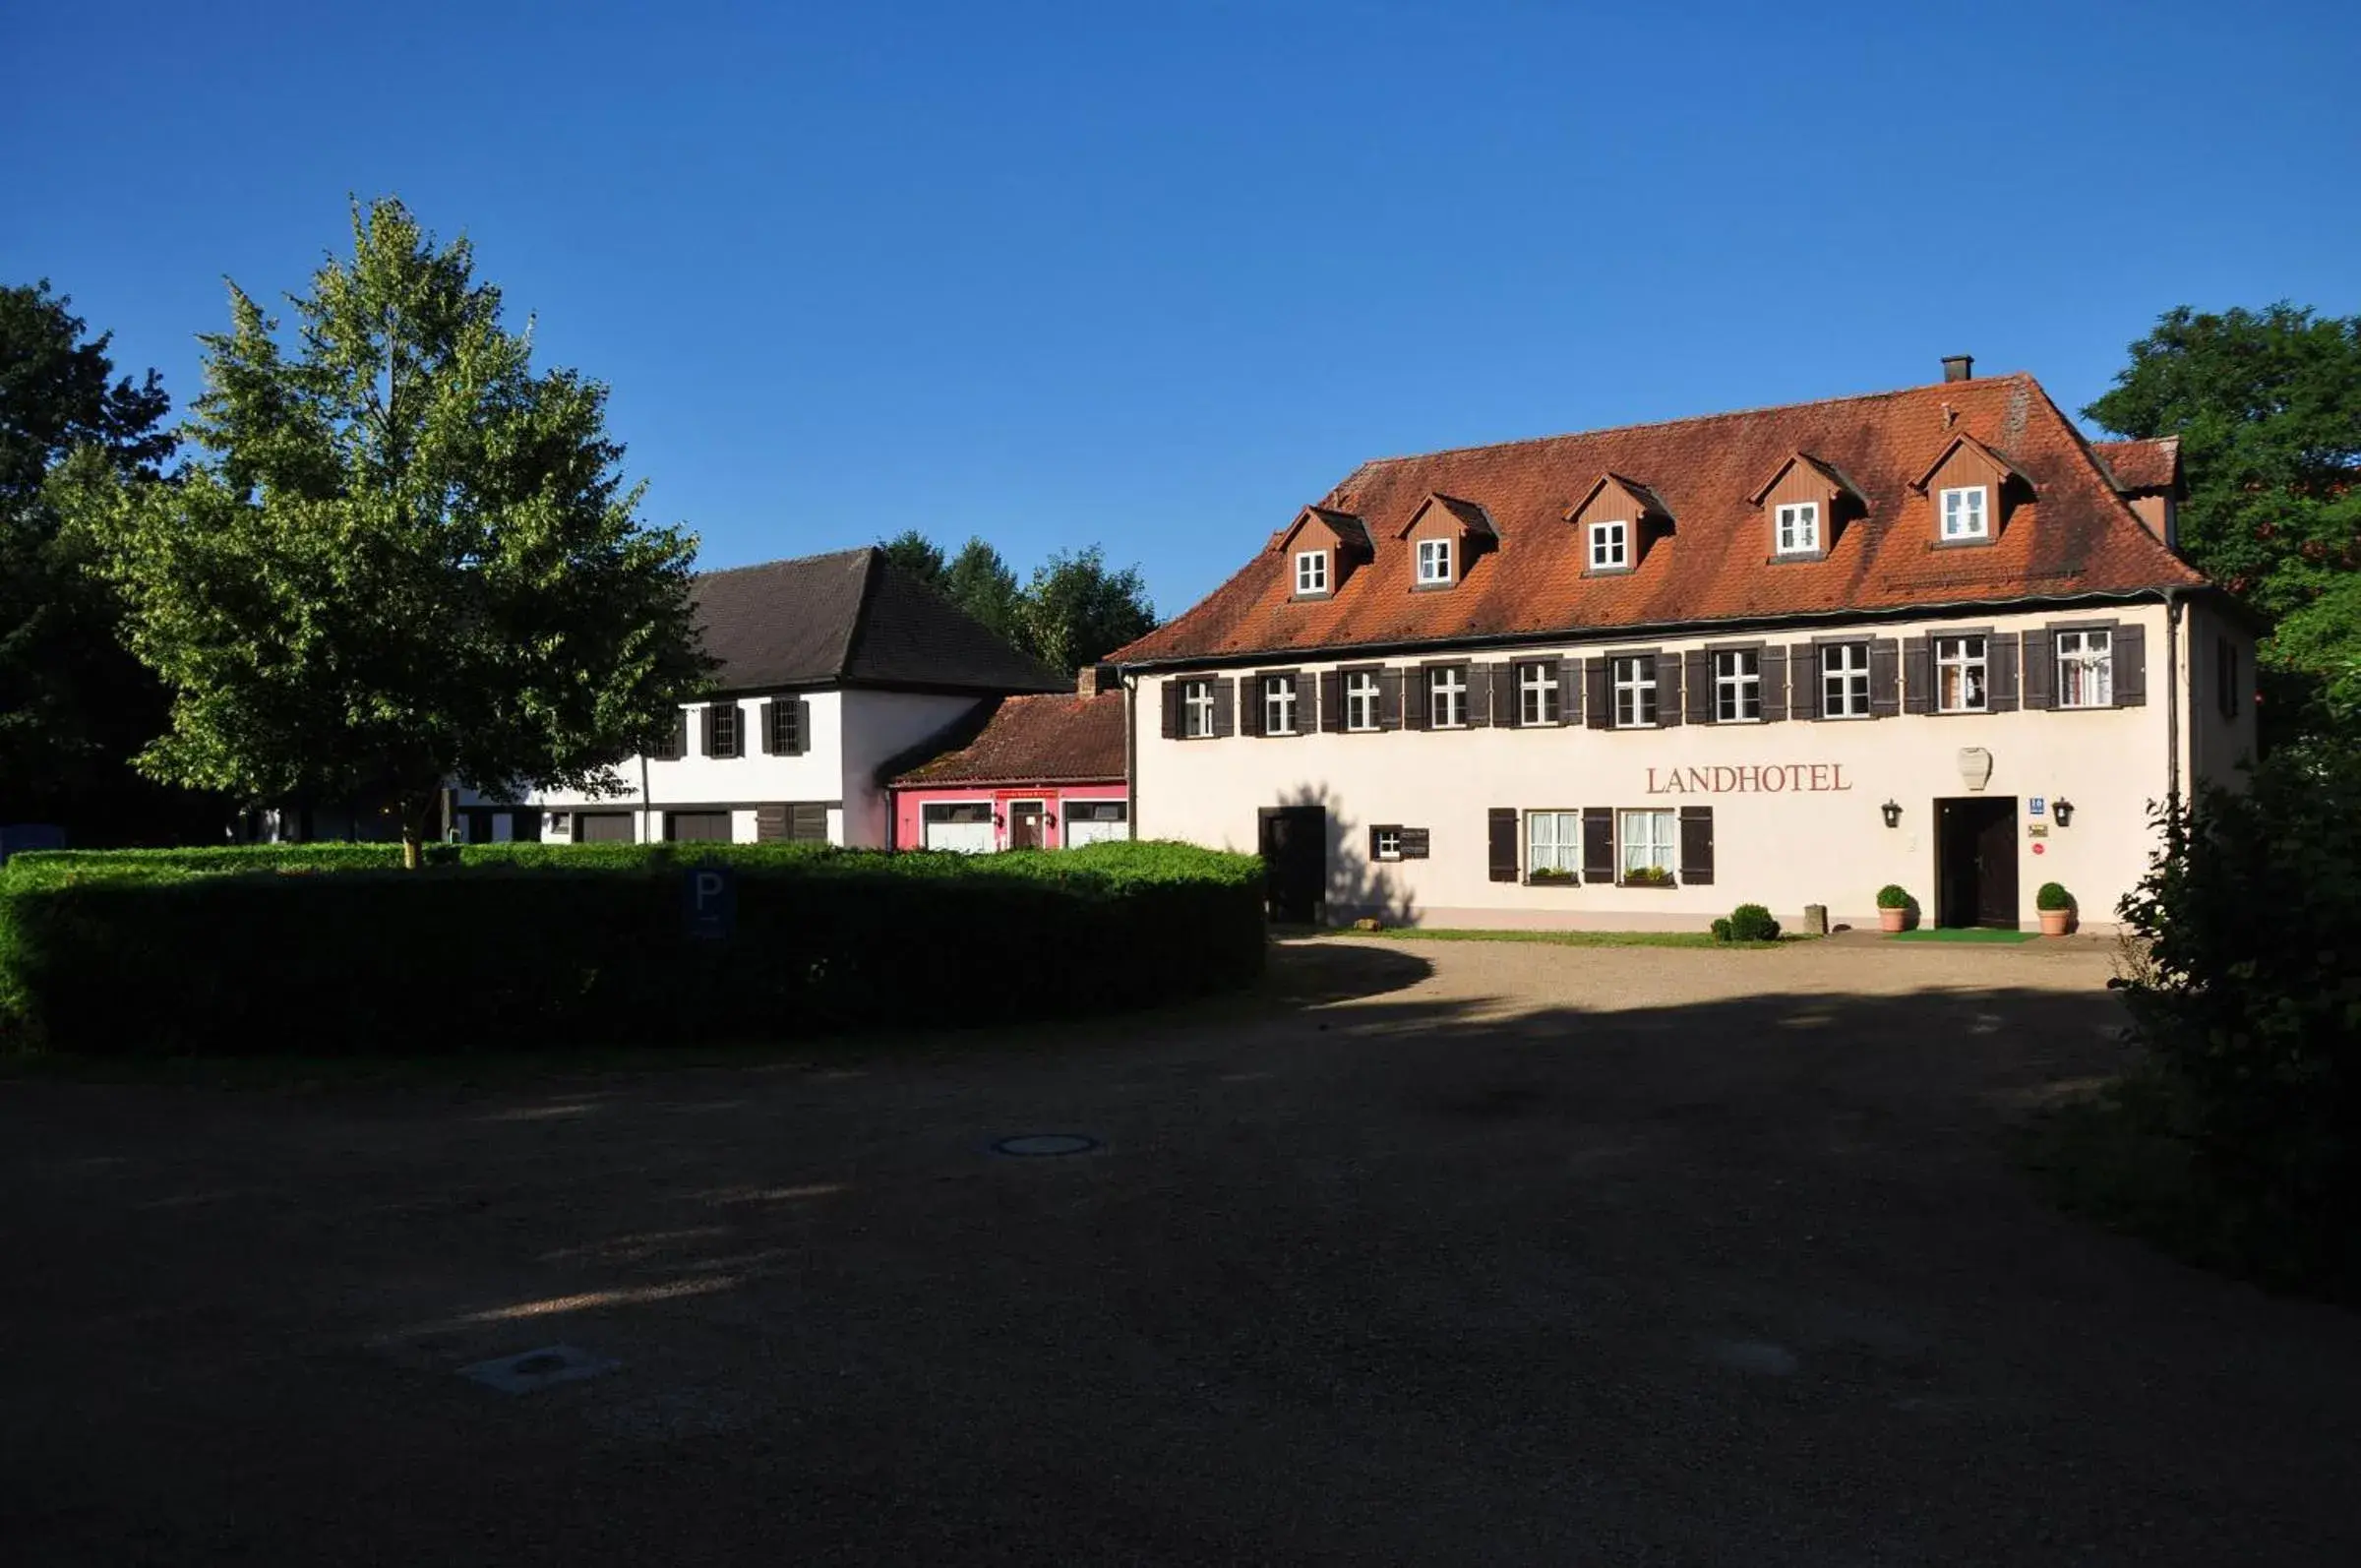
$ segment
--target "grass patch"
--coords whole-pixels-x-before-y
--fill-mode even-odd
[[[1785,935],[1773,941],[1719,941],[1708,932],[1655,931],[1512,930],[1401,928],[1370,932],[1344,930],[1327,931],[1323,935],[1349,936],[1373,936],[1390,940],[1522,942],[1581,947],[1651,947],[1771,949],[1817,938],[1805,935]]]
[[[1975,944],[2014,944],[2039,939],[2040,933],[1987,928],[1940,928],[1888,934],[1888,939],[1902,941],[1932,942],[1952,942]]]

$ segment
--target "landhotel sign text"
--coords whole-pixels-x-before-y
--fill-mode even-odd
[[[1843,777],[1843,763],[1790,763],[1783,764],[1697,767],[1648,768],[1648,794],[1813,793],[1849,791],[1853,785]]]

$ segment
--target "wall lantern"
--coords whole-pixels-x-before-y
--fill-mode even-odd
[[[1889,829],[1898,827],[1903,808],[1895,801],[1890,799],[1880,807],[1885,824]]]
[[[2062,798],[2052,803],[2051,809],[2056,822],[2061,828],[2070,825],[2074,808],[2071,802]]]

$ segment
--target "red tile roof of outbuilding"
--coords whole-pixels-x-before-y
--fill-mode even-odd
[[[2143,526],[2087,442],[2029,376],[2015,375],[1888,392],[1365,462],[1317,504],[1366,519],[1376,550],[1329,598],[1298,600],[1276,538],[1203,602],[1110,657],[1136,664],[1503,637],[1610,633],[1620,629],[1839,615],[1975,603],[2127,596],[2205,580]],[[1937,543],[1936,499],[1910,486],[1961,434],[1982,445],[2030,481],[1990,547],[1947,548]],[[1857,489],[1866,511],[1842,524],[1824,560],[1773,562],[1770,517],[1748,499],[1766,477],[1799,452]],[[1569,512],[1604,473],[1626,475],[1659,496],[1673,518],[1628,574],[1590,576]],[[1498,530],[1498,547],[1473,559],[1461,583],[1445,591],[1414,591],[1411,551],[1394,541],[1412,514],[1436,492],[1481,504]]]
[[[1123,694],[1120,689],[1090,696],[1056,694],[1011,696],[1003,700],[975,741],[895,776],[894,786],[1121,781],[1125,776]]]
[[[2180,479],[2180,437],[2168,437],[2093,444],[2092,449],[2125,491],[2157,491],[2175,489]]]

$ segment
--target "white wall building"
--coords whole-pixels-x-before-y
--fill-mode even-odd
[[[701,574],[696,585],[698,621],[707,651],[720,663],[713,694],[681,710],[672,742],[660,754],[629,758],[615,770],[615,792],[533,791],[512,804],[463,793],[458,812],[464,837],[489,841],[535,835],[579,841],[810,840],[878,848],[889,842],[889,797],[881,778],[887,764],[958,727],[1002,695],[1070,689],[871,548]]]
[[[2180,475],[2172,442],[2089,446],[2028,377],[1971,380],[1958,361],[1945,382],[1901,392],[1373,462],[1357,470],[1200,605],[1117,655],[1129,689],[1134,831],[1264,853],[1281,917],[1499,927],[1699,928],[1740,902],[1762,902],[1788,923],[1817,903],[1838,923],[1873,925],[1879,887],[1901,883],[1934,925],[2033,926],[2039,885],[2064,883],[2091,925],[2107,924],[2154,847],[2149,808],[2204,779],[2232,784],[2254,745],[2252,619],[2181,561],[2171,545]]]

